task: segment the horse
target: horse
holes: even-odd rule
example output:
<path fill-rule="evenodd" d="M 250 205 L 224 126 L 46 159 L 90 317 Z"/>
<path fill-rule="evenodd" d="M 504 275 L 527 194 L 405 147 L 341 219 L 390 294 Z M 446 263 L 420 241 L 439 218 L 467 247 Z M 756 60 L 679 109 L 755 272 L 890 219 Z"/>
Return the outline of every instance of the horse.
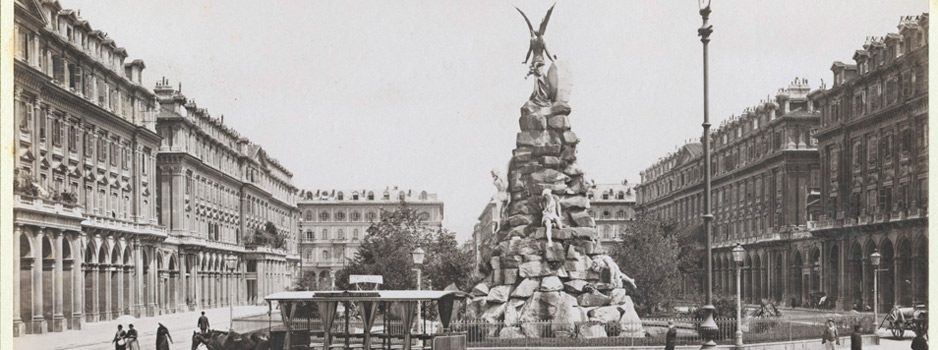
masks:
<path fill-rule="evenodd" d="M 211 330 L 205 334 L 193 331 L 191 350 L 196 350 L 198 346 L 204 344 L 208 350 L 269 350 L 269 339 L 262 334 L 263 330 L 255 331 L 250 333 L 242 334 L 233 331 L 229 332 L 215 330 Z"/>

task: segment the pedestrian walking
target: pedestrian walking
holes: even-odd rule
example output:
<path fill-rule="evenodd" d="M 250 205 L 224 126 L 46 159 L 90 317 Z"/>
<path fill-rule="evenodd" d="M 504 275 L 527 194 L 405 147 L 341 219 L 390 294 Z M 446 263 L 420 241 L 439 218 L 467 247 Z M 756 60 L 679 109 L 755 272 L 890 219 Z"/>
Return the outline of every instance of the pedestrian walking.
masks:
<path fill-rule="evenodd" d="M 862 342 L 861 325 L 854 325 L 853 329 L 853 333 L 851 335 L 851 350 L 862 350 Z"/>
<path fill-rule="evenodd" d="M 128 324 L 128 330 L 125 337 L 126 345 L 126 350 L 140 350 L 138 339 L 138 332 L 134 328 L 133 324 Z"/>
<path fill-rule="evenodd" d="M 170 350 L 169 344 L 173 342 L 173 341 L 168 330 L 162 323 L 158 323 L 159 325 L 157 330 L 156 345 L 156 350 Z"/>
<path fill-rule="evenodd" d="M 677 331 L 673 321 L 669 319 L 668 324 L 668 330 L 666 334 L 666 339 L 665 350 L 674 350 L 676 345 L 676 335 Z"/>
<path fill-rule="evenodd" d="M 928 350 L 928 345 L 926 340 L 924 337 L 925 331 L 919 329 L 914 331 L 916 335 L 913 339 L 911 343 L 911 350 Z"/>
<path fill-rule="evenodd" d="M 822 342 L 827 350 L 832 350 L 836 349 L 836 345 L 840 345 L 839 337 L 837 329 L 832 318 L 827 319 L 827 326 L 822 337 Z"/>
<path fill-rule="evenodd" d="M 207 332 L 210 326 L 209 321 L 203 310 L 197 324 L 197 325 L 200 330 L 203 334 Z"/>
<path fill-rule="evenodd" d="M 115 350 L 125 350 L 126 346 L 126 341 L 125 339 L 126 333 L 123 329 L 122 325 L 117 325 L 117 331 L 112 341 L 115 346 Z"/>

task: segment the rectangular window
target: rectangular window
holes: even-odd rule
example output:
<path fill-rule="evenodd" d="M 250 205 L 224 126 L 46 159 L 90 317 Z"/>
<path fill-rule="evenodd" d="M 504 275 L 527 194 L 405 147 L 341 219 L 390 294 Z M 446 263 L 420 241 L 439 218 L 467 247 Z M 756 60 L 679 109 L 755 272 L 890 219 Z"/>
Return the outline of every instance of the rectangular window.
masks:
<path fill-rule="evenodd" d="M 68 149 L 71 151 L 76 151 L 77 149 L 77 129 L 75 125 L 73 124 L 74 125 L 69 125 L 68 134 Z"/>
<path fill-rule="evenodd" d="M 106 161 L 107 157 L 107 147 L 106 143 L 107 138 L 106 134 L 101 133 L 98 137 L 97 142 L 98 148 L 97 146 L 98 160 L 101 161 Z"/>
<path fill-rule="evenodd" d="M 41 142 L 44 142 L 46 138 L 46 112 L 44 109 L 40 109 L 40 112 L 38 120 L 39 124 L 39 137 Z"/>
<path fill-rule="evenodd" d="M 61 146 L 61 142 L 62 136 L 61 138 L 62 125 L 61 121 L 58 116 L 53 116 L 52 127 L 52 141 L 55 146 Z"/>
<path fill-rule="evenodd" d="M 83 152 L 85 157 L 88 157 L 92 155 L 93 149 L 92 141 L 92 137 L 90 133 L 85 132 L 83 135 L 82 144 L 83 142 Z"/>
<path fill-rule="evenodd" d="M 26 101 L 20 100 L 15 105 L 17 109 L 14 113 L 19 116 L 20 122 L 20 130 L 27 132 L 30 130 L 33 119 L 33 108 L 32 104 L 28 104 Z"/>
<path fill-rule="evenodd" d="M 113 139 L 110 145 L 110 155 L 109 153 L 110 164 L 115 166 L 119 163 L 117 163 L 119 156 L 118 151 L 119 139 L 114 138 L 116 139 Z"/>

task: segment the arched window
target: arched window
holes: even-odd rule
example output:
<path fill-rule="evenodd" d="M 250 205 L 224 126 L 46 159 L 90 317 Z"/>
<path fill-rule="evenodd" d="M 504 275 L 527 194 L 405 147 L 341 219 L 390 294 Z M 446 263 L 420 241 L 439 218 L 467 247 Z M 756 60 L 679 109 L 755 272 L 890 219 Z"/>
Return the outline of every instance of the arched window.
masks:
<path fill-rule="evenodd" d="M 608 210 L 604 210 L 602 214 L 603 219 L 607 219 L 610 218 L 611 213 Z"/>
<path fill-rule="evenodd" d="M 352 220 L 350 221 L 357 222 L 361 220 L 361 213 L 358 211 L 354 211 L 350 214 L 350 218 Z"/>
<path fill-rule="evenodd" d="M 400 200 L 404 200 L 405 198 L 405 194 L 402 190 L 400 193 L 399 191 L 398 198 Z"/>
<path fill-rule="evenodd" d="M 344 211 L 337 211 L 335 215 L 335 220 L 338 221 L 344 221 L 346 217 L 346 215 Z"/>
<path fill-rule="evenodd" d="M 359 200 L 359 193 L 356 191 L 352 193 L 352 200 Z"/>
<path fill-rule="evenodd" d="M 322 211 L 320 214 L 320 221 L 329 221 L 330 215 L 328 211 Z"/>
<path fill-rule="evenodd" d="M 367 221 L 373 221 L 376 219 L 376 215 L 375 212 L 368 212 L 365 217 Z"/>
<path fill-rule="evenodd" d="M 428 195 L 426 191 L 422 191 L 419 197 L 420 200 L 426 200 L 428 199 Z"/>
<path fill-rule="evenodd" d="M 352 236 L 353 241 L 357 241 L 359 238 L 359 230 L 356 228 L 357 229 L 353 229 Z"/>
<path fill-rule="evenodd" d="M 340 191 L 337 194 L 337 200 L 344 200 L 344 193 Z"/>
<path fill-rule="evenodd" d="M 307 230 L 306 233 L 306 239 L 310 241 L 312 241 L 314 238 L 314 234 L 312 230 Z"/>
<path fill-rule="evenodd" d="M 625 199 L 625 192 L 621 191 L 619 191 L 616 196 L 616 199 L 623 200 L 621 199 Z"/>
<path fill-rule="evenodd" d="M 370 191 L 369 191 L 367 195 L 367 199 L 370 200 L 374 200 L 374 193 Z"/>
<path fill-rule="evenodd" d="M 340 228 L 337 232 L 337 238 L 340 240 L 345 240 L 345 235 L 344 230 Z"/>
<path fill-rule="evenodd" d="M 626 218 L 625 214 L 626 215 L 624 210 L 619 210 L 616 215 L 616 218 L 619 219 L 624 219 Z"/>
<path fill-rule="evenodd" d="M 603 193 L 602 195 L 602 199 L 604 200 L 608 200 L 609 198 L 609 194 L 607 193 Z"/>
<path fill-rule="evenodd" d="M 424 211 L 423 211 L 419 213 L 419 219 L 425 221 L 430 219 L 430 215 L 428 212 Z"/>
<path fill-rule="evenodd" d="M 329 233 L 327 228 L 323 228 L 321 232 L 321 236 L 320 239 L 323 240 L 328 240 L 329 238 Z"/>
<path fill-rule="evenodd" d="M 330 260 L 330 254 L 328 250 L 323 250 L 321 256 L 322 254 L 322 261 L 327 262 Z"/>

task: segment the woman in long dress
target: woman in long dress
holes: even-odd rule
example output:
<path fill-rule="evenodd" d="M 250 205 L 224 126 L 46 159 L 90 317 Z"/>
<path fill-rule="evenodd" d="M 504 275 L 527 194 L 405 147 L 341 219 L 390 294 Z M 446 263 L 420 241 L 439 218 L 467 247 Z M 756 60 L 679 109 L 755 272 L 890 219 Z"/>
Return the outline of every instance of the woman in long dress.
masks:
<path fill-rule="evenodd" d="M 167 328 L 159 322 L 159 326 L 157 331 L 156 344 L 156 350 L 170 350 L 169 343 L 173 342 L 169 332 Z"/>
<path fill-rule="evenodd" d="M 126 341 L 126 350 L 140 350 L 138 339 L 138 332 L 131 323 L 125 337 Z"/>
<path fill-rule="evenodd" d="M 112 341 L 115 346 L 115 350 L 126 350 L 125 341 L 126 333 L 123 329 L 122 325 L 118 325 L 117 331 Z"/>

